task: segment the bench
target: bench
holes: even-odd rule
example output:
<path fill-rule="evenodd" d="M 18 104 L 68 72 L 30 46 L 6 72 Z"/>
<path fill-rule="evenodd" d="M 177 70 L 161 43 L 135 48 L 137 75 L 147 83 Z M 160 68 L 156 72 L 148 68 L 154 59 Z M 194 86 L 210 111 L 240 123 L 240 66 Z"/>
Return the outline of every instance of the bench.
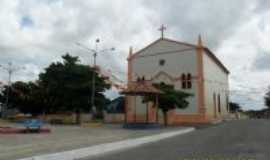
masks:
<path fill-rule="evenodd" d="M 41 128 L 44 124 L 42 120 L 35 119 L 31 119 L 29 120 L 25 120 L 23 123 L 23 124 L 26 129 L 26 131 L 37 131 L 39 132 Z"/>

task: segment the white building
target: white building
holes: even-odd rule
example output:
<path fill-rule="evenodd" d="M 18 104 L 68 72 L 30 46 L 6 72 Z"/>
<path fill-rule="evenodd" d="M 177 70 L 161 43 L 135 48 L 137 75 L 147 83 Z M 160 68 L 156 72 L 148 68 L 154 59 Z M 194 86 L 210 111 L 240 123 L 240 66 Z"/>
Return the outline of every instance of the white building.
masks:
<path fill-rule="evenodd" d="M 206 123 L 224 118 L 228 114 L 229 86 L 228 81 L 229 71 L 211 51 L 203 45 L 200 35 L 196 45 L 181 42 L 165 38 L 162 37 L 144 48 L 134 53 L 131 47 L 128 59 L 128 82 L 136 81 L 137 77 L 145 77 L 146 80 L 150 80 L 152 83 L 156 83 L 165 82 L 163 83 L 174 85 L 175 89 L 186 92 L 193 93 L 192 97 L 188 98 L 189 106 L 185 109 L 176 109 L 168 113 L 168 123 L 171 124 L 194 123 Z M 154 112 L 155 108 L 148 104 L 142 103 L 142 97 L 138 96 L 127 96 L 126 109 L 126 116 L 127 122 L 146 122 L 145 116 L 149 121 L 156 121 L 157 116 Z"/>

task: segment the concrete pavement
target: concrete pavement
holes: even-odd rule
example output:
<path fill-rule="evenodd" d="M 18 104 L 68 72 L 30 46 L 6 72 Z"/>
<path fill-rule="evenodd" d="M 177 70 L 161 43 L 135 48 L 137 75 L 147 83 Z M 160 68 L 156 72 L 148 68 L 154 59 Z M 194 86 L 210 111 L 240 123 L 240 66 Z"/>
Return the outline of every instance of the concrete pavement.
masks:
<path fill-rule="evenodd" d="M 59 125 L 55 126 L 47 126 L 53 131 L 48 134 L 14 134 L 6 135 L 0 134 L 0 160 L 13 160 L 21 158 L 29 157 L 60 152 L 68 151 L 80 148 L 84 148 L 106 143 L 122 141 L 128 139 L 138 138 L 141 137 L 159 134 L 180 129 L 183 129 L 183 127 L 177 127 L 165 128 L 154 130 L 127 130 L 122 128 L 122 125 L 104 125 L 100 127 L 91 127 L 69 126 L 64 126 Z M 21 125 L 11 124 L 1 124 L 4 126 L 11 126 L 18 127 Z"/>
<path fill-rule="evenodd" d="M 240 120 L 238 121 L 232 121 L 220 124 L 215 126 L 203 128 L 191 133 L 164 140 L 154 143 L 127 150 L 125 150 L 111 154 L 107 154 L 94 158 L 87 158 L 84 160 L 151 160 L 149 159 L 158 160 L 183 160 L 198 159 L 202 160 L 206 159 L 221 160 L 227 159 L 234 160 L 270 160 L 270 120 Z"/>
<path fill-rule="evenodd" d="M 52 154 L 48 154 L 31 157 L 20 159 L 18 160 L 77 160 L 81 158 L 84 158 L 88 156 L 94 156 L 103 155 L 104 153 L 108 153 L 125 149 L 131 148 L 138 147 L 144 144 L 155 142 L 164 139 L 172 137 L 189 133 L 195 130 L 194 128 L 184 128 L 177 130 L 173 131 L 169 131 L 167 132 L 154 135 L 146 136 L 138 138 L 129 139 L 121 141 L 114 142 L 101 144 L 88 147 L 80 148 L 78 149 L 61 152 L 54 153 Z"/>

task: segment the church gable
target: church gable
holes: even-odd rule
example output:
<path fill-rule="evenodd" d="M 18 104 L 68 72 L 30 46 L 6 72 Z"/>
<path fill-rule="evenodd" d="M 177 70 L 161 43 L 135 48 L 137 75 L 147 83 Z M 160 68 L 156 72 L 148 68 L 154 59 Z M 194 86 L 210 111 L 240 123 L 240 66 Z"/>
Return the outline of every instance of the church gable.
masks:
<path fill-rule="evenodd" d="M 156 55 L 173 53 L 181 51 L 190 50 L 196 49 L 196 46 L 194 45 L 179 42 L 164 38 L 160 38 L 146 47 L 140 50 L 133 55 L 134 58 L 139 57 L 152 56 Z"/>

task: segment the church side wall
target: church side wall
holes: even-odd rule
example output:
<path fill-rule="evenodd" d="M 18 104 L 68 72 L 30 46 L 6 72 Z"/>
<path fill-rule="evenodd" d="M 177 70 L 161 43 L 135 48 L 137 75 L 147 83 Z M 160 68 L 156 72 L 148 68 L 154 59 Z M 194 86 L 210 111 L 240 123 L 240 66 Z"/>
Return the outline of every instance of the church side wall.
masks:
<path fill-rule="evenodd" d="M 206 114 L 211 117 L 216 118 L 224 116 L 228 114 L 227 106 L 228 96 L 228 88 L 229 90 L 228 81 L 228 74 L 225 73 L 205 52 L 203 55 L 204 76 L 205 100 Z M 220 96 L 220 107 L 221 109 L 219 113 L 218 103 L 219 103 L 218 96 Z"/>
<path fill-rule="evenodd" d="M 191 49 L 193 50 L 189 50 L 167 54 L 161 54 L 153 56 L 147 56 L 143 53 L 141 53 L 142 56 L 137 57 L 132 60 L 133 80 L 134 82 L 137 77 L 145 76 L 146 80 L 151 79 L 161 72 L 167 73 L 169 75 L 173 78 L 180 77 L 182 73 L 191 73 L 193 78 L 192 81 L 192 89 L 182 89 L 182 85 L 180 80 L 175 81 L 170 79 L 168 76 L 162 75 L 158 76 L 153 81 L 158 83 L 163 82 L 174 85 L 176 89 L 185 91 L 193 94 L 193 97 L 188 98 L 189 106 L 185 109 L 176 109 L 176 113 L 194 114 L 198 113 L 197 102 L 197 85 L 196 81 L 197 73 L 197 60 L 196 49 Z M 142 113 L 145 109 L 145 104 L 140 103 L 140 98 L 136 98 L 137 112 Z M 164 51 L 164 47 L 168 51 L 174 50 L 179 49 L 179 44 L 177 49 L 175 49 L 171 46 L 166 48 L 166 45 L 159 45 L 160 49 Z M 160 60 L 164 60 L 166 63 L 162 66 L 159 64 Z M 159 50 L 156 47 L 155 50 Z"/>

